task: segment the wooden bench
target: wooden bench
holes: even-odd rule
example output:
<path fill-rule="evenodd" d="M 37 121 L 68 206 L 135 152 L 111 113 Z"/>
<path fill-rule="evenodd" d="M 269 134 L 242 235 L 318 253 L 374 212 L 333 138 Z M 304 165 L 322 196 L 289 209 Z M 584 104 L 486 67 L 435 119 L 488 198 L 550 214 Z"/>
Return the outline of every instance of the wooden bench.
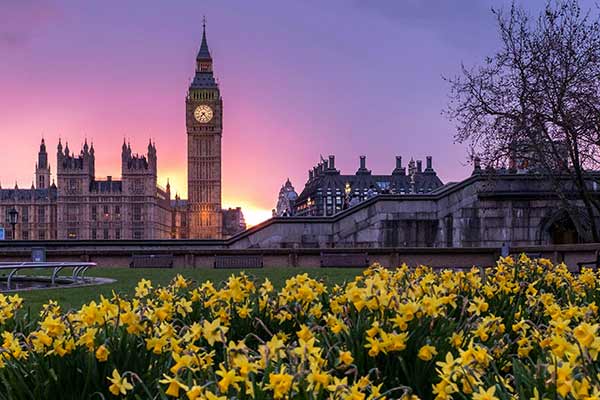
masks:
<path fill-rule="evenodd" d="M 150 255 L 132 255 L 130 263 L 130 268 L 173 268 L 173 255 L 163 254 L 165 255 L 156 255 L 152 254 Z"/>
<path fill-rule="evenodd" d="M 216 255 L 214 262 L 214 269 L 244 269 L 263 268 L 263 255 Z"/>
<path fill-rule="evenodd" d="M 578 272 L 581 273 L 582 268 L 586 267 L 587 266 L 591 266 L 593 270 L 594 269 L 597 269 L 600 265 L 600 250 L 596 250 L 595 255 L 595 260 L 578 262 L 577 264 L 578 268 Z"/>
<path fill-rule="evenodd" d="M 320 256 L 320 266 L 323 268 L 339 267 L 342 268 L 348 267 L 359 268 L 365 268 L 369 266 L 369 262 L 368 258 L 367 253 L 330 253 L 322 252 Z"/>

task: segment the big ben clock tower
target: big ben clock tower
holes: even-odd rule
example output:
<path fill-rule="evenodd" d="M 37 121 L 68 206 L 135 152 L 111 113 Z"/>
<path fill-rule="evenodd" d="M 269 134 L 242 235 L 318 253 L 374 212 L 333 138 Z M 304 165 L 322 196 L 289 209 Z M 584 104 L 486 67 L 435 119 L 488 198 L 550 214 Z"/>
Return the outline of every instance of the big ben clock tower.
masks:
<path fill-rule="evenodd" d="M 186 99 L 186 126 L 188 142 L 188 220 L 189 238 L 202 239 L 218 239 L 222 237 L 221 192 L 221 148 L 222 126 L 222 100 L 218 85 L 213 75 L 212 60 L 207 43 L 204 22 L 202 41 L 196 60 L 196 70 L 194 78 L 189 87 Z"/>

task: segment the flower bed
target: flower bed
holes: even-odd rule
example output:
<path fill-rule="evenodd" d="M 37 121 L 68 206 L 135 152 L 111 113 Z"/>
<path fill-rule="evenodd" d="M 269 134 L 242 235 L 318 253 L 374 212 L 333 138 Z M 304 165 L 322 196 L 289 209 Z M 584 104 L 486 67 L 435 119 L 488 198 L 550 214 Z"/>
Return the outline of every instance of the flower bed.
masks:
<path fill-rule="evenodd" d="M 386 270 L 375 265 L 347 285 L 330 287 L 303 274 L 289 279 L 281 290 L 276 290 L 268 280 L 256 282 L 244 274 L 233 275 L 219 286 L 207 281 L 197 285 L 179 276 L 168 286 L 153 288 L 149 280 L 140 281 L 132 298 L 116 295 L 83 305 L 80 310 L 63 312 L 55 302 L 49 302 L 35 321 L 24 317 L 20 297 L 0 295 L 0 398 L 34 399 L 127 397 L 132 398 L 237 399 L 382 399 L 386 398 L 427 399 L 548 399 L 563 398 L 600 399 L 600 387 L 597 358 L 600 347 L 598 332 L 598 275 L 589 269 L 574 277 L 564 265 L 554 266 L 546 260 L 534 261 L 522 257 L 518 260 L 502 258 L 494 268 L 474 268 L 468 272 L 443 271 L 437 274 L 428 268 Z"/>

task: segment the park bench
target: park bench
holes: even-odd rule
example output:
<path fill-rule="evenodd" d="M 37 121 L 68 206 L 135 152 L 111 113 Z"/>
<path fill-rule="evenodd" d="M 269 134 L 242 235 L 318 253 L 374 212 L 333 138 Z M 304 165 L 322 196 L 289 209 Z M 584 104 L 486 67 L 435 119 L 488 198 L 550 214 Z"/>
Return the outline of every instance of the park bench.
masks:
<path fill-rule="evenodd" d="M 90 268 L 96 266 L 96 263 L 90 262 L 0 262 L 0 271 L 9 271 L 6 281 L 7 283 L 7 290 L 10 290 L 13 279 L 17 277 L 17 272 L 30 269 L 48 269 L 52 271 L 50 279 L 52 285 L 54 285 L 60 271 L 66 268 L 72 268 L 71 278 L 72 282 L 85 282 L 85 273 Z"/>
<path fill-rule="evenodd" d="M 586 267 L 587 266 L 591 267 L 593 269 L 597 269 L 600 265 L 600 250 L 596 250 L 595 253 L 595 260 L 586 261 L 578 262 L 577 264 L 578 268 L 578 272 L 581 273 L 582 268 Z"/>
<path fill-rule="evenodd" d="M 348 267 L 359 268 L 365 268 L 369 266 L 369 262 L 367 253 L 335 253 L 321 252 L 320 257 L 320 266 L 323 268 L 339 267 L 342 268 Z"/>
<path fill-rule="evenodd" d="M 173 255 L 168 254 L 164 254 L 158 255 L 152 254 L 150 255 L 132 255 L 130 263 L 130 268 L 173 268 Z"/>
<path fill-rule="evenodd" d="M 216 255 L 214 262 L 214 269 L 244 269 L 259 268 L 263 268 L 263 255 Z"/>

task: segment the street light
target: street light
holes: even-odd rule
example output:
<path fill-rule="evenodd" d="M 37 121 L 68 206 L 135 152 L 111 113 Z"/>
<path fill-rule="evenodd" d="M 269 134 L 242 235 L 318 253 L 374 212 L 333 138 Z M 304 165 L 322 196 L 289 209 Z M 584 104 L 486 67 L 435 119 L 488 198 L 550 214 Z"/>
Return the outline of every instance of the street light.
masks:
<path fill-rule="evenodd" d="M 18 217 L 18 211 L 17 211 L 14 206 L 9 212 L 9 223 L 11 224 L 12 228 L 12 239 L 15 240 L 16 238 L 16 232 L 15 227 L 17 223 Z"/>

